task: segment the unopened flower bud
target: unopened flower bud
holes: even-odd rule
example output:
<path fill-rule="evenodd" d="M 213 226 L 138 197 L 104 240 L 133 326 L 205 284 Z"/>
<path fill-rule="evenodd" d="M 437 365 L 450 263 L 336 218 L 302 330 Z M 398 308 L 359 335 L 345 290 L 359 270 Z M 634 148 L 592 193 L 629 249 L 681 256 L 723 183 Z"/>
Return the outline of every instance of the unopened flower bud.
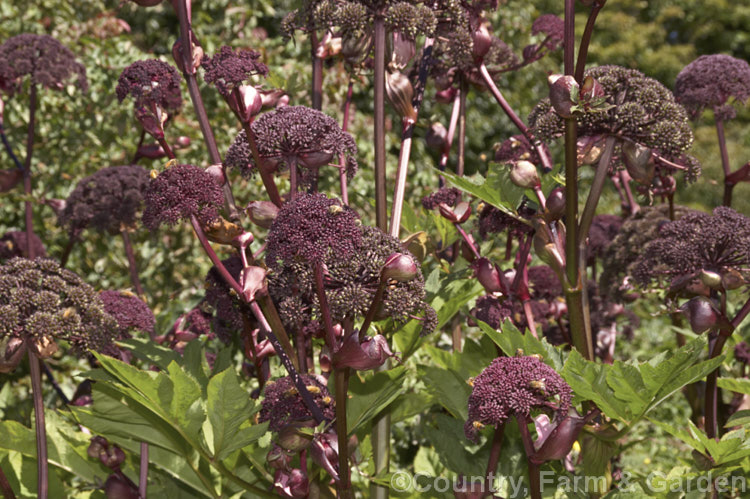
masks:
<path fill-rule="evenodd" d="M 490 260 L 484 257 L 480 257 L 472 265 L 476 276 L 478 280 L 488 293 L 504 292 L 498 269 Z"/>
<path fill-rule="evenodd" d="M 243 269 L 240 276 L 240 285 L 243 291 L 243 297 L 247 302 L 251 302 L 255 300 L 257 296 L 263 296 L 268 293 L 267 286 L 266 275 L 267 271 L 261 267 L 255 266 L 251 266 Z"/>
<path fill-rule="evenodd" d="M 472 53 L 473 57 L 476 62 L 482 62 L 489 51 L 492 45 L 493 38 L 489 30 L 486 22 L 483 19 L 479 24 L 477 28 L 472 34 L 472 40 L 473 44 Z"/>
<path fill-rule="evenodd" d="M 541 464 L 547 461 L 563 459 L 569 453 L 581 430 L 585 425 L 585 420 L 576 413 L 574 409 L 569 414 L 556 425 L 551 424 L 548 416 L 544 414 L 541 415 L 534 420 L 539 437 L 534 444 L 536 451 L 531 458 L 534 463 Z"/>
<path fill-rule="evenodd" d="M 556 113 L 563 118 L 572 118 L 574 115 L 574 108 L 578 100 L 579 90 L 579 86 L 574 77 L 570 75 L 565 75 L 556 74 L 548 76 L 548 80 L 550 91 L 549 96 L 551 104 Z"/>
<path fill-rule="evenodd" d="M 191 30 L 190 34 L 192 49 L 192 63 L 186 66 L 185 61 L 186 57 L 183 53 L 184 48 L 182 39 L 180 38 L 173 44 L 172 53 L 175 64 L 178 70 L 185 74 L 195 74 L 200 65 L 204 52 Z"/>
<path fill-rule="evenodd" d="M 223 169 L 222 165 L 218 164 L 213 164 L 206 168 L 205 170 L 214 180 L 219 186 L 223 186 L 226 182 L 226 176 Z"/>
<path fill-rule="evenodd" d="M 408 77 L 399 71 L 395 71 L 386 74 L 386 95 L 389 101 L 397 112 L 405 121 L 412 122 L 416 121 L 417 115 L 412 103 L 414 92 L 413 87 Z"/>
<path fill-rule="evenodd" d="M 354 334 L 349 336 L 342 346 L 335 354 L 333 360 L 334 366 L 338 368 L 347 367 L 357 370 L 363 371 L 377 368 L 384 364 L 387 359 L 396 356 L 391 350 L 384 336 L 380 335 L 376 335 L 372 337 L 367 337 L 360 343 L 358 335 Z"/>
<path fill-rule="evenodd" d="M 587 136 L 578 138 L 577 143 L 577 162 L 579 166 L 584 165 L 592 165 L 598 162 L 604 150 L 604 138 L 600 135 L 593 136 Z"/>
<path fill-rule="evenodd" d="M 516 186 L 529 189 L 539 186 L 541 182 L 535 165 L 529 161 L 523 160 L 513 162 L 510 172 L 510 179 Z"/>
<path fill-rule="evenodd" d="M 278 434 L 277 442 L 280 447 L 290 452 L 295 453 L 305 449 L 309 446 L 312 441 L 313 435 L 312 428 L 306 425 L 300 423 L 296 423 L 285 426 Z"/>
<path fill-rule="evenodd" d="M 168 118 L 168 113 L 157 105 L 154 105 L 156 112 L 152 112 L 148 109 L 144 107 L 136 107 L 134 111 L 136 119 L 137 119 L 146 132 L 158 140 L 164 139 L 164 124 Z"/>
<path fill-rule="evenodd" d="M 0 340 L 0 373 L 10 373 L 16 368 L 23 358 L 26 351 L 24 343 L 22 339 L 17 337 L 7 337 Z"/>
<path fill-rule="evenodd" d="M 565 195 L 563 187 L 557 187 L 549 193 L 546 203 L 547 212 L 550 220 L 558 220 L 565 214 Z"/>
<path fill-rule="evenodd" d="M 580 96 L 581 100 L 588 101 L 601 98 L 605 96 L 605 91 L 603 86 L 595 79 L 590 75 L 585 77 L 582 84 L 580 88 Z"/>
<path fill-rule="evenodd" d="M 161 0 L 130 0 L 140 6 L 147 7 L 149 7 L 158 5 L 163 1 Z"/>
<path fill-rule="evenodd" d="M 722 273 L 722 285 L 723 289 L 728 290 L 733 290 L 743 286 L 746 282 L 742 275 L 738 270 L 734 269 L 728 269 Z"/>
<path fill-rule="evenodd" d="M 137 151 L 137 158 L 143 157 L 149 159 L 160 159 L 166 157 L 166 153 L 162 146 L 158 144 L 146 144 L 139 147 Z"/>
<path fill-rule="evenodd" d="M 387 259 L 381 271 L 381 279 L 385 279 L 388 280 L 393 279 L 399 282 L 407 282 L 412 280 L 418 275 L 418 269 L 412 257 L 402 253 L 392 253 Z"/>
<path fill-rule="evenodd" d="M 425 136 L 425 140 L 428 147 L 441 151 L 446 147 L 448 133 L 447 130 L 441 123 L 437 122 L 431 125 Z"/>
<path fill-rule="evenodd" d="M 282 98 L 286 96 L 284 89 L 274 89 L 272 90 L 262 90 L 259 92 L 261 99 L 262 104 L 262 108 L 273 108 L 277 106 Z"/>
<path fill-rule="evenodd" d="M 239 120 L 243 122 L 248 122 L 262 110 L 263 101 L 261 95 L 255 87 L 251 85 L 243 85 L 233 89 L 226 101 Z"/>
<path fill-rule="evenodd" d="M 396 31 L 393 34 L 393 44 L 392 61 L 391 66 L 399 70 L 403 70 L 409 63 L 416 53 L 416 41 L 400 32 Z"/>
<path fill-rule="evenodd" d="M 311 449 L 311 457 L 316 464 L 327 471 L 335 481 L 339 479 L 337 467 L 338 463 L 338 439 L 336 433 L 331 432 L 329 433 L 319 433 L 314 436 Z"/>
<path fill-rule="evenodd" d="M 640 144 L 629 141 L 624 141 L 621 147 L 622 151 L 622 158 L 628 172 L 633 179 L 640 184 L 645 185 L 650 185 L 653 179 L 655 172 L 655 164 L 651 149 Z"/>
<path fill-rule="evenodd" d="M 183 149 L 189 147 L 191 143 L 191 139 L 189 137 L 185 136 L 179 136 L 175 139 L 174 143 L 174 147 L 178 149 Z"/>
<path fill-rule="evenodd" d="M 702 283 L 706 286 L 712 289 L 717 290 L 722 289 L 722 276 L 717 272 L 709 270 L 702 269 L 699 274 L 699 278 Z"/>
<path fill-rule="evenodd" d="M 313 170 L 329 164 L 332 160 L 334 156 L 333 153 L 324 151 L 312 151 L 298 154 L 298 158 L 301 164 L 307 168 Z"/>
<path fill-rule="evenodd" d="M 273 203 L 269 201 L 254 201 L 249 203 L 245 209 L 246 213 L 252 222 L 260 227 L 268 229 L 276 218 L 280 209 Z"/>
<path fill-rule="evenodd" d="M 698 296 L 693 298 L 679 308 L 687 317 L 692 330 L 696 334 L 701 334 L 715 327 L 719 322 L 719 313 L 709 298 L 702 296 Z"/>
<path fill-rule="evenodd" d="M 439 203 L 438 206 L 439 211 L 442 216 L 453 223 L 460 224 L 465 222 L 471 214 L 471 205 L 467 202 L 463 201 L 458 203 L 454 208 L 444 203 Z"/>

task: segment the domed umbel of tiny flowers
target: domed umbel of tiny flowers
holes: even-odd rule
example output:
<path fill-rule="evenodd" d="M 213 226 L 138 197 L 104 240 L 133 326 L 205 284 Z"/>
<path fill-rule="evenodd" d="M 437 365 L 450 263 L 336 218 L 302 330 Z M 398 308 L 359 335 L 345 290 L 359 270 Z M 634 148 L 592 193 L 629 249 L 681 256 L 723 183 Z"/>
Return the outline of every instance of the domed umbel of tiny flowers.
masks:
<path fill-rule="evenodd" d="M 269 231 L 266 253 L 266 263 L 271 268 L 277 268 L 280 262 L 290 264 L 297 260 L 312 264 L 322 262 L 329 252 L 346 258 L 352 255 L 361 242 L 360 223 L 355 212 L 337 200 L 328 198 L 322 193 L 308 194 L 303 193 L 291 201 L 284 204 L 280 210 Z"/>
<path fill-rule="evenodd" d="M 252 77 L 259 76 L 265 77 L 269 74 L 267 66 L 259 61 L 260 53 L 254 50 L 242 49 L 235 50 L 227 46 L 222 46 L 214 56 L 204 56 L 201 61 L 201 65 L 205 72 L 204 78 L 207 83 L 213 84 L 225 98 L 236 88 L 246 84 L 253 84 Z"/>
<path fill-rule="evenodd" d="M 473 389 L 468 402 L 468 419 L 464 427 L 466 437 L 475 442 L 478 438 L 478 430 L 487 425 L 499 425 L 505 423 L 508 418 L 515 415 L 529 417 L 533 411 L 554 413 L 554 419 L 559 421 L 568 415 L 573 391 L 558 373 L 535 356 L 521 356 L 496 358 L 482 373 L 473 380 Z"/>
<path fill-rule="evenodd" d="M 314 422 L 314 418 L 310 411 L 303 401 L 291 377 L 287 376 L 267 383 L 259 415 L 259 422 L 269 421 L 269 431 L 279 432 L 290 424 Z M 335 404 L 327 388 L 324 378 L 315 375 L 301 374 L 302 381 L 316 404 L 320 409 L 325 419 L 331 421 L 334 417 L 334 408 Z"/>
<path fill-rule="evenodd" d="M 137 61 L 126 68 L 120 75 L 116 89 L 116 95 L 121 103 L 128 95 L 134 99 L 136 107 L 156 105 L 170 113 L 178 111 L 181 106 L 182 100 L 180 90 L 181 77 L 176 68 L 158 59 L 151 59 Z"/>
<path fill-rule="evenodd" d="M 138 165 L 125 165 L 104 168 L 89 176 L 82 179 L 68 197 L 58 220 L 71 234 L 75 234 L 89 227 L 99 231 L 107 231 L 111 233 L 118 233 L 125 227 L 135 226 L 138 212 L 143 208 L 143 194 L 149 183 L 149 172 Z"/>
<path fill-rule="evenodd" d="M 153 313 L 147 304 L 132 292 L 107 290 L 99 293 L 99 296 L 104 306 L 106 312 L 115 319 L 119 327 L 119 332 L 117 339 L 126 339 L 131 337 L 131 332 L 135 330 L 140 331 L 148 335 L 154 334 L 155 320 Z"/>
<path fill-rule="evenodd" d="M 107 348 L 118 329 L 115 319 L 106 313 L 103 303 L 94 289 L 73 272 L 60 268 L 57 262 L 49 259 L 35 259 L 15 258 L 0 267 L 0 337 L 22 337 L 38 356 L 45 357 L 57 349 L 52 345 L 57 339 L 68 342 L 72 351 L 80 355 L 90 349 L 101 351 Z"/>
<path fill-rule="evenodd" d="M 156 230 L 161 224 L 174 225 L 179 221 L 189 219 L 194 215 L 204 225 L 217 219 L 223 200 L 221 188 L 209 173 L 199 167 L 188 164 L 179 164 L 166 169 L 150 180 L 149 184 L 144 193 L 145 209 L 142 216 L 142 222 L 150 230 Z"/>
<path fill-rule="evenodd" d="M 731 101 L 743 103 L 750 97 L 750 64 L 743 60 L 722 54 L 702 55 L 686 66 L 677 76 L 674 93 L 677 100 L 686 108 L 692 119 L 698 119 L 706 108 L 713 109 L 716 121 L 724 121 L 732 119 L 737 115 Z"/>
<path fill-rule="evenodd" d="M 283 166 L 286 170 L 292 166 L 301 167 L 309 171 L 316 171 L 321 167 L 337 159 L 342 153 L 346 158 L 346 171 L 349 178 L 353 177 L 357 169 L 356 153 L 357 147 L 351 135 L 343 131 L 335 120 L 321 112 L 304 106 L 284 106 L 264 114 L 252 123 L 251 129 L 255 136 L 259 155 L 262 163 L 261 167 L 270 171 L 277 171 Z M 237 168 L 246 177 L 251 176 L 258 167 L 253 161 L 245 132 L 241 131 L 228 151 L 225 160 L 225 164 Z"/>
<path fill-rule="evenodd" d="M 693 135 L 685 109 L 676 101 L 672 92 L 659 82 L 636 70 L 610 65 L 590 68 L 585 75 L 594 79 L 603 89 L 609 109 L 583 113 L 577 117 L 579 137 L 594 137 L 615 136 L 623 142 L 649 148 L 660 157 L 684 166 L 687 180 L 694 180 L 700 173 L 700 166 L 695 159 L 685 155 L 685 151 L 692 145 Z M 536 135 L 544 140 L 562 136 L 564 131 L 564 120 L 553 109 L 549 99 L 543 99 L 530 113 L 529 122 Z M 657 161 L 657 166 L 667 165 Z"/>
<path fill-rule="evenodd" d="M 80 90 L 86 91 L 88 87 L 85 68 L 82 64 L 76 62 L 74 54 L 57 40 L 51 36 L 31 34 L 27 33 L 11 37 L 0 46 L 0 89 L 12 93 L 20 89 L 23 76 L 30 75 L 33 84 L 41 85 L 47 88 L 58 90 L 62 89 L 66 83 L 75 78 L 76 84 Z"/>
<path fill-rule="evenodd" d="M 750 265 L 750 218 L 740 214 L 728 207 L 718 207 L 710 214 L 699 212 L 693 212 L 685 215 L 678 220 L 664 224 L 657 232 L 657 238 L 650 243 L 642 253 L 635 267 L 634 276 L 639 283 L 644 286 L 660 276 L 666 276 L 674 278 L 698 278 L 701 272 L 719 275 L 717 284 L 720 288 L 724 282 L 738 280 L 740 284 L 747 282 Z"/>

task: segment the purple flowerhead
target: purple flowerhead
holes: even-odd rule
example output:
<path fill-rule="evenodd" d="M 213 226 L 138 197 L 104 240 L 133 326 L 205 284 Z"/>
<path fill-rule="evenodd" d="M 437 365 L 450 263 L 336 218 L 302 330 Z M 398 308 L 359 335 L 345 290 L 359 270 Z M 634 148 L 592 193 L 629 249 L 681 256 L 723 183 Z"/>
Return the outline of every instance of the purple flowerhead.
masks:
<path fill-rule="evenodd" d="M 82 91 L 86 91 L 88 87 L 85 68 L 82 64 L 76 62 L 74 54 L 53 37 L 46 35 L 27 34 L 11 37 L 0 46 L 0 90 L 5 90 L 11 94 L 20 89 L 23 76 L 30 75 L 33 84 L 41 85 L 47 88 L 59 90 L 63 88 L 66 83 L 75 77 L 77 87 Z"/>
<path fill-rule="evenodd" d="M 222 46 L 214 56 L 204 56 L 200 62 L 205 72 L 204 78 L 207 83 L 213 84 L 224 97 L 229 96 L 234 88 L 247 84 L 253 85 L 253 78 L 257 76 L 267 77 L 268 69 L 266 65 L 260 62 L 260 53 L 253 50 L 233 49 L 227 46 Z"/>
<path fill-rule="evenodd" d="M 604 93 L 606 107 L 602 110 L 594 110 L 577 115 L 579 137 L 617 136 L 622 143 L 647 149 L 649 160 L 652 152 L 668 160 L 683 165 L 687 180 L 693 180 L 700 174 L 700 166 L 694 159 L 685 157 L 685 152 L 693 143 L 693 134 L 685 109 L 676 101 L 672 92 L 655 79 L 647 77 L 639 71 L 611 65 L 591 68 L 584 74 L 593 78 Z M 550 139 L 562 136 L 564 129 L 564 120 L 553 108 L 549 99 L 544 99 L 530 112 L 529 125 L 541 139 Z M 663 168 L 670 168 L 666 163 L 660 163 Z M 622 155 L 618 152 L 617 159 Z"/>
<path fill-rule="evenodd" d="M 279 268 L 281 262 L 288 264 L 298 261 L 314 264 L 322 263 L 330 253 L 342 259 L 351 257 L 360 244 L 362 239 L 359 220 L 355 212 L 337 200 L 327 198 L 324 194 L 303 194 L 282 206 L 269 231 L 266 253 L 266 263 L 272 269 Z"/>
<path fill-rule="evenodd" d="M 587 261 L 589 265 L 593 265 L 597 257 L 601 258 L 613 240 L 617 235 L 623 223 L 623 219 L 615 215 L 602 214 L 594 216 L 589 233 L 589 240 L 586 249 Z"/>
<path fill-rule="evenodd" d="M 117 99 L 121 102 L 130 95 L 134 100 L 137 108 L 143 107 L 150 108 L 157 106 L 171 114 L 178 111 L 182 102 L 180 91 L 181 78 L 177 70 L 172 66 L 157 59 L 137 61 L 126 68 L 120 75 L 116 89 Z"/>
<path fill-rule="evenodd" d="M 138 211 L 143 207 L 143 194 L 149 183 L 148 170 L 136 165 L 106 167 L 81 180 L 70 194 L 58 219 L 59 223 L 66 228 L 70 234 L 76 234 L 89 227 L 102 232 L 118 233 L 126 228 L 135 226 Z"/>
<path fill-rule="evenodd" d="M 468 402 L 469 416 L 464 428 L 466 437 L 475 442 L 478 438 L 478 430 L 487 425 L 500 425 L 513 415 L 529 417 L 533 411 L 552 412 L 555 416 L 554 420 L 559 420 L 568 415 L 573 391 L 557 372 L 532 355 L 522 357 L 505 357 L 497 358 L 478 376 L 473 381 L 473 389 Z"/>
<path fill-rule="evenodd" d="M 722 54 L 702 55 L 689 64 L 678 74 L 675 84 L 675 98 L 686 108 L 692 119 L 698 119 L 706 108 L 713 109 L 716 121 L 725 121 L 735 118 L 736 112 L 731 101 L 743 103 L 750 97 L 750 64 L 743 60 Z"/>
<path fill-rule="evenodd" d="M 313 416 L 303 401 L 291 377 L 287 376 L 270 382 L 266 384 L 264 397 L 259 415 L 259 422 L 269 421 L 269 429 L 274 432 L 279 432 L 289 425 L 296 423 L 314 422 Z M 305 386 L 309 392 L 327 420 L 332 420 L 335 416 L 334 410 L 335 404 L 326 386 L 325 379 L 315 375 L 300 374 Z"/>
<path fill-rule="evenodd" d="M 644 286 L 660 276 L 667 276 L 673 278 L 699 278 L 701 273 L 718 276 L 717 287 L 728 289 L 738 287 L 733 284 L 738 278 L 740 285 L 747 282 L 750 259 L 750 218 L 738 213 L 730 208 L 718 207 L 710 214 L 699 212 L 693 212 L 682 216 L 679 220 L 667 223 L 658 229 L 657 237 L 645 248 L 635 267 L 634 276 L 639 283 Z"/>
<path fill-rule="evenodd" d="M 73 272 L 59 267 L 54 260 L 38 258 L 34 260 L 15 258 L 0 266 L 0 338 L 11 337 L 22 337 L 41 357 L 47 357 L 57 350 L 55 340 L 68 341 L 74 354 L 83 354 L 89 349 L 101 351 L 109 345 L 118 328 L 115 319 L 106 313 L 104 306 L 96 291 Z"/>
<path fill-rule="evenodd" d="M 246 177 L 252 176 L 258 167 L 268 171 L 278 171 L 282 168 L 301 167 L 308 171 L 316 171 L 321 167 L 338 160 L 339 154 L 347 157 L 345 166 L 349 179 L 355 175 L 357 168 L 356 154 L 357 148 L 353 137 L 348 133 L 343 131 L 335 120 L 321 112 L 304 106 L 284 106 L 264 114 L 252 123 L 251 128 L 255 136 L 262 165 L 255 165 L 250 150 L 245 132 L 240 132 L 228 151 L 225 160 L 225 164 L 238 169 Z"/>
<path fill-rule="evenodd" d="M 510 237 L 519 237 L 533 232 L 533 227 L 529 224 L 524 223 L 516 218 L 486 203 L 479 211 L 479 230 L 481 238 L 485 240 L 490 233 L 499 233 L 508 230 Z M 529 219 L 533 216 L 535 212 L 523 205 L 518 213 L 524 218 Z"/>
<path fill-rule="evenodd" d="M 26 243 L 27 239 L 25 231 L 7 231 L 0 239 L 0 262 L 11 259 L 15 257 L 22 257 L 28 254 L 28 248 Z M 32 233 L 31 241 L 34 252 L 37 257 L 46 257 L 46 250 L 41 240 L 36 234 Z"/>
<path fill-rule="evenodd" d="M 427 210 L 434 210 L 442 203 L 450 207 L 454 207 L 461 200 L 461 191 L 456 188 L 450 188 L 444 187 L 422 198 L 422 206 Z"/>
<path fill-rule="evenodd" d="M 750 365 L 750 344 L 743 341 L 738 343 L 735 347 L 734 352 L 734 357 L 737 361 L 742 363 L 746 365 Z"/>
<path fill-rule="evenodd" d="M 124 291 L 107 291 L 99 292 L 99 297 L 104 305 L 105 312 L 115 319 L 119 327 L 119 333 L 116 339 L 126 339 L 131 337 L 130 333 L 134 330 L 138 330 L 151 336 L 154 332 L 155 320 L 153 313 L 147 304 L 137 296 L 132 293 Z"/>
<path fill-rule="evenodd" d="M 486 323 L 494 329 L 499 329 L 505 319 L 510 318 L 513 314 L 513 307 L 509 305 L 506 301 L 502 302 L 496 297 L 492 295 L 483 295 L 477 299 L 475 307 L 471 311 L 471 315 Z"/>
<path fill-rule="evenodd" d="M 182 220 L 195 216 L 201 224 L 205 225 L 217 219 L 223 202 L 222 190 L 209 173 L 199 167 L 188 164 L 179 164 L 166 169 L 150 180 L 149 184 L 144 194 L 145 208 L 142 217 L 143 224 L 150 230 L 155 230 L 163 223 L 171 226 Z"/>
<path fill-rule="evenodd" d="M 548 266 L 541 265 L 528 267 L 528 276 L 532 297 L 535 298 L 550 300 L 562 296 L 562 286 L 558 277 L 554 270 Z"/>

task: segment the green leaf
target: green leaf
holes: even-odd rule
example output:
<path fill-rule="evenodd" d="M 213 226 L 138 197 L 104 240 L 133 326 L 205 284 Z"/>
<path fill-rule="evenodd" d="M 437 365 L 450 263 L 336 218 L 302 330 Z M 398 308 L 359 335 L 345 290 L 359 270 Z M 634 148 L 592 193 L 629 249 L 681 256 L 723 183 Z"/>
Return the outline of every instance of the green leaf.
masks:
<path fill-rule="evenodd" d="M 373 418 L 398 397 L 405 390 L 403 383 L 406 371 L 406 367 L 400 366 L 390 370 L 370 374 L 361 379 L 359 375 L 351 376 L 349 382 L 349 392 L 352 396 L 347 402 L 347 420 L 350 434 Z"/>
<path fill-rule="evenodd" d="M 543 338 L 539 340 L 535 338 L 530 334 L 522 334 L 510 320 L 505 320 L 501 327 L 501 331 L 496 330 L 486 323 L 480 320 L 477 320 L 478 325 L 485 334 L 490 337 L 497 346 L 508 356 L 515 356 L 519 349 L 523 351 L 525 355 L 532 355 L 536 354 L 541 355 L 545 363 L 557 371 L 561 371 L 564 365 L 567 354 L 561 347 L 555 347 L 551 345 Z"/>
<path fill-rule="evenodd" d="M 465 421 L 468 417 L 468 399 L 471 393 L 471 388 L 467 381 L 452 369 L 445 369 L 433 366 L 419 366 L 418 369 L 419 376 L 424 382 L 429 393 L 458 420 Z"/>
<path fill-rule="evenodd" d="M 606 382 L 607 366 L 585 360 L 576 350 L 572 350 L 561 374 L 576 394 L 584 399 L 593 401 L 609 417 L 628 422 L 630 415 L 627 405 L 615 397 L 614 392 Z"/>
<path fill-rule="evenodd" d="M 627 403 L 630 414 L 640 415 L 644 412 L 651 398 L 651 394 L 646 388 L 638 368 L 632 365 L 624 363 L 616 360 L 606 374 L 606 379 L 607 383 L 617 395 L 617 398 Z"/>
<path fill-rule="evenodd" d="M 511 216 L 518 218 L 517 209 L 524 195 L 524 189 L 516 186 L 510 181 L 508 166 L 497 164 L 489 164 L 488 175 L 486 179 L 478 175 L 471 177 L 461 177 L 448 171 L 440 173 L 455 187 L 480 199 Z M 527 223 L 524 219 L 523 223 Z"/>
<path fill-rule="evenodd" d="M 737 426 L 742 426 L 750 424 L 750 410 L 742 410 L 732 414 L 725 425 L 726 428 Z"/>
<path fill-rule="evenodd" d="M 750 395 L 750 379 L 719 378 L 717 381 L 717 386 L 730 391 L 748 395 Z"/>
<path fill-rule="evenodd" d="M 163 347 L 149 339 L 137 338 L 131 338 L 117 342 L 132 353 L 137 359 L 154 364 L 162 370 L 166 370 L 167 366 L 172 362 L 182 362 L 178 353 L 171 349 Z"/>
<path fill-rule="evenodd" d="M 237 447 L 230 445 L 235 441 L 241 425 L 249 419 L 253 405 L 246 391 L 240 386 L 234 369 L 226 369 L 209 380 L 207 391 L 207 412 L 213 435 L 213 452 L 216 460 L 223 460 L 231 451 L 242 447 Z M 227 448 L 233 449 L 227 452 Z"/>
<path fill-rule="evenodd" d="M 476 454 L 471 452 L 465 448 L 464 444 L 469 444 L 464 434 L 463 427 L 463 421 L 451 418 L 444 414 L 437 414 L 435 418 L 436 426 L 428 425 L 422 426 L 426 436 L 436 451 L 442 463 L 449 469 L 457 473 L 462 473 L 467 476 L 483 476 L 488 458 L 488 453 L 484 449 Z"/>
<path fill-rule="evenodd" d="M 197 438 L 206 417 L 206 413 L 200 387 L 197 381 L 173 361 L 168 367 L 169 377 L 173 385 L 173 392 L 170 398 L 163 395 L 162 403 L 169 401 L 170 414 L 175 422 L 180 426 L 187 438 L 194 438 L 192 446 L 197 447 Z"/>

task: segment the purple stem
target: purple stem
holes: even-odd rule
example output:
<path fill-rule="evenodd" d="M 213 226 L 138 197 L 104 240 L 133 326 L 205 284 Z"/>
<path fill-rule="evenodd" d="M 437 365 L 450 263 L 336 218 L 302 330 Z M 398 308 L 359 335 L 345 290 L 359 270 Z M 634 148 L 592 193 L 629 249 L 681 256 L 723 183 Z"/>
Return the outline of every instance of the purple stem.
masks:
<path fill-rule="evenodd" d="M 526 417 L 515 414 L 525 451 L 527 455 L 527 459 L 530 487 L 530 497 L 533 499 L 542 499 L 539 470 L 540 472 L 539 466 L 532 461 L 532 457 L 534 453 L 533 441 L 532 440 L 528 428 L 528 422 Z"/>
<path fill-rule="evenodd" d="M 141 131 L 140 138 L 136 147 L 132 158 L 130 162 L 131 164 L 135 164 L 136 162 L 140 157 L 139 152 L 142 145 L 145 139 L 145 137 L 146 133 L 145 128 L 141 128 Z"/>
<path fill-rule="evenodd" d="M 441 155 L 438 168 L 442 171 L 445 171 L 448 161 L 450 152 L 457 126 L 460 110 L 460 91 L 456 95 L 453 102 L 452 111 L 447 134 L 446 142 Z M 445 180 L 442 174 L 439 178 L 439 187 L 442 188 L 445 184 Z"/>
<path fill-rule="evenodd" d="M 0 119 L 0 137 L 6 150 L 6 151 L 13 161 L 17 169 L 24 170 L 24 166 L 23 165 L 15 154 L 9 142 L 5 133 L 3 125 Z"/>
<path fill-rule="evenodd" d="M 0 466 L 0 491 L 5 499 L 16 499 L 14 492 L 5 474 Z"/>
<path fill-rule="evenodd" d="M 32 386 L 32 391 L 35 419 L 37 460 L 38 470 L 38 493 L 37 497 L 40 499 L 47 499 L 48 495 L 48 460 L 44 408 L 42 396 L 41 376 L 40 363 L 41 361 L 33 351 L 33 345 L 29 344 L 27 346 Z"/>
<path fill-rule="evenodd" d="M 497 469 L 504 436 L 505 423 L 501 423 L 500 425 L 495 427 L 493 439 L 491 446 L 490 455 L 486 469 L 485 494 L 490 494 L 492 490 L 493 486 L 492 478 Z"/>
<path fill-rule="evenodd" d="M 727 181 L 727 177 L 731 174 L 731 169 L 726 142 L 723 123 L 722 119 L 715 119 L 715 123 L 720 151 L 723 171 L 724 171 L 724 190 L 723 205 L 730 207 L 732 203 L 732 197 L 734 184 Z"/>
<path fill-rule="evenodd" d="M 345 205 L 349 205 L 348 195 L 347 176 L 345 160 L 345 157 L 342 153 L 339 157 L 339 175 L 341 195 L 342 201 Z M 353 80 L 350 78 L 348 85 L 347 93 L 344 108 L 342 123 L 342 131 L 347 132 L 348 130 L 350 109 L 353 95 Z"/>
<path fill-rule="evenodd" d="M 245 131 L 247 140 L 256 168 L 260 175 L 262 181 L 271 201 L 280 208 L 283 203 L 272 175 L 271 172 L 266 171 L 262 164 L 254 134 L 249 121 L 242 121 L 242 126 Z"/>
<path fill-rule="evenodd" d="M 25 227 L 27 246 L 27 258 L 33 259 L 37 256 L 34 253 L 34 247 L 31 242 L 34 235 L 33 226 L 33 216 L 31 196 L 32 194 L 32 184 L 31 161 L 33 152 L 35 125 L 35 117 L 37 105 L 37 88 L 36 84 L 32 83 L 30 89 L 29 121 L 28 125 L 27 134 L 26 153 L 23 176 L 24 192 L 26 199 L 24 202 L 25 212 Z"/>
<path fill-rule="evenodd" d="M 328 305 L 325 290 L 322 263 L 318 263 L 314 265 L 314 272 L 316 296 L 318 297 L 320 312 L 323 320 L 326 336 L 326 342 L 332 355 L 336 350 L 336 345 L 335 334 L 333 330 L 333 324 Z"/>
<path fill-rule="evenodd" d="M 212 164 L 223 164 L 216 142 L 202 99 L 193 67 L 193 53 L 191 33 L 192 29 L 188 18 L 186 2 L 183 0 L 179 0 L 172 3 L 176 10 L 179 22 L 180 37 L 183 42 L 182 54 L 185 71 L 183 75 L 187 83 L 189 92 L 202 134 L 206 143 Z M 223 192 L 225 200 L 225 204 L 230 220 L 235 221 L 240 219 L 239 211 L 236 206 L 226 171 L 226 167 L 223 166 L 226 180 L 223 186 Z"/>
<path fill-rule="evenodd" d="M 385 68 L 386 46 L 386 34 L 385 21 L 383 11 L 375 14 L 373 27 L 374 33 L 374 99 L 373 103 L 374 109 L 374 155 L 376 222 L 377 227 L 386 233 L 388 229 L 386 179 L 385 121 Z"/>
<path fill-rule="evenodd" d="M 140 499 L 146 499 L 147 495 L 148 476 L 149 458 L 149 447 L 148 443 L 142 442 L 140 444 L 140 458 L 139 481 L 138 487 L 139 491 Z"/>
<path fill-rule="evenodd" d="M 336 429 L 339 449 L 338 454 L 339 476 L 339 480 L 337 484 L 337 499 L 353 499 L 354 497 L 351 487 L 350 476 L 350 468 L 348 460 L 348 432 L 346 414 L 346 410 L 349 374 L 349 368 L 336 368 L 334 371 L 334 379 L 336 404 L 335 408 L 336 414 Z"/>
<path fill-rule="evenodd" d="M 165 152 L 166 156 L 170 159 L 176 159 L 176 157 L 174 153 L 164 138 L 163 137 L 161 138 L 157 138 L 157 141 L 162 148 Z"/>
<path fill-rule="evenodd" d="M 432 52 L 433 38 L 426 38 L 423 48 L 423 55 L 420 62 L 419 75 L 415 96 L 412 103 L 415 111 L 415 116 L 413 120 L 409 119 L 403 119 L 402 142 L 399 157 L 396 184 L 394 190 L 391 213 L 390 229 L 389 233 L 393 237 L 399 238 L 400 226 L 408 169 L 408 164 L 410 156 L 414 127 L 417 120 L 424 90 L 424 86 L 427 76 L 428 65 Z"/>
<path fill-rule="evenodd" d="M 456 175 L 463 176 L 465 168 L 465 155 L 466 123 L 466 107 L 468 88 L 468 84 L 465 77 L 462 73 L 459 79 L 460 83 L 459 92 L 459 106 L 458 129 L 458 145 L 456 169 Z"/>
<path fill-rule="evenodd" d="M 582 82 L 588 53 L 588 50 L 595 22 L 599 12 L 605 4 L 607 0 L 595 0 L 591 7 L 591 10 L 581 39 L 577 61 L 575 69 L 575 80 L 580 83 Z"/>

